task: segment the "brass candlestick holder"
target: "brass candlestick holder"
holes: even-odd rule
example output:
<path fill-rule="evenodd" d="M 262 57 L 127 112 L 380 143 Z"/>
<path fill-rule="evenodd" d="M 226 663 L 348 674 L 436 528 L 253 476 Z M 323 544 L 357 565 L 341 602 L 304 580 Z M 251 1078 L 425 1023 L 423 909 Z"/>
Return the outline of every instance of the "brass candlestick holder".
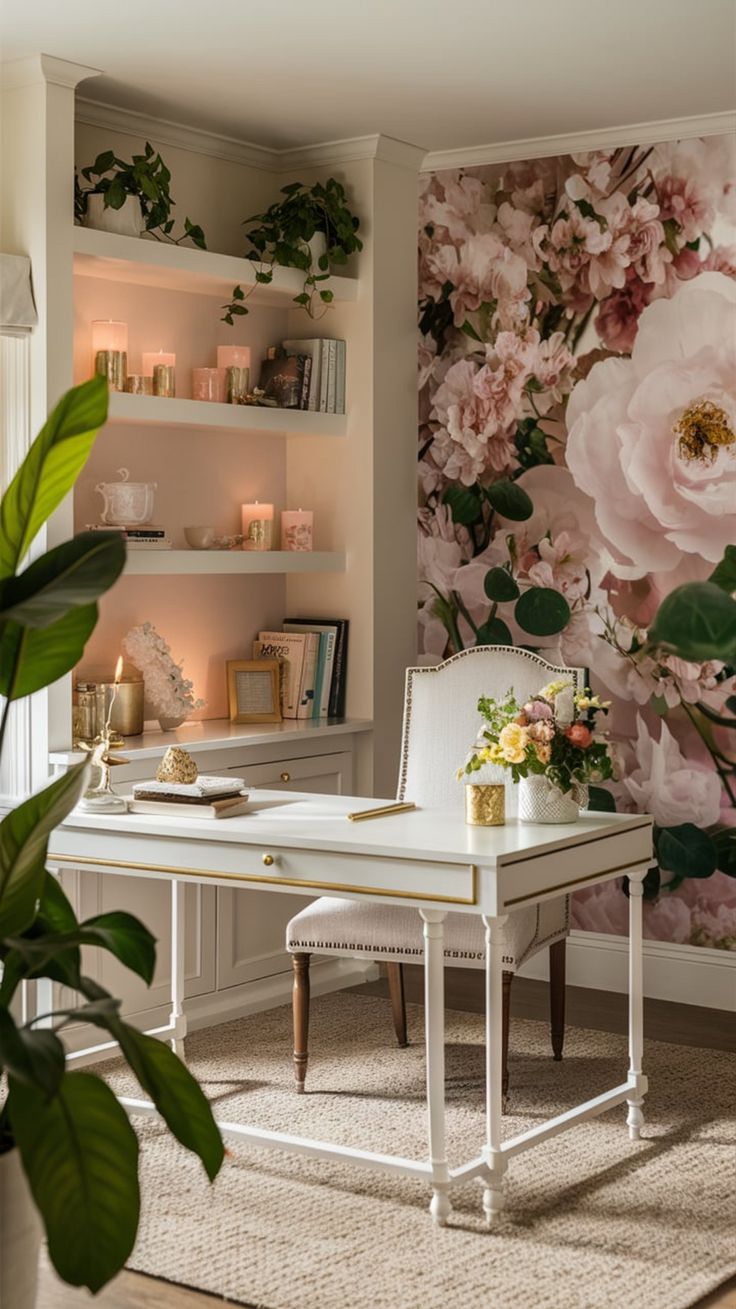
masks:
<path fill-rule="evenodd" d="M 125 800 L 113 791 L 111 785 L 111 767 L 117 764 L 128 763 L 127 758 L 111 753 L 112 739 L 111 718 L 122 673 L 123 662 L 122 657 L 118 659 L 113 690 L 105 723 L 98 739 L 89 750 L 94 780 L 79 802 L 79 807 L 83 810 L 93 812 L 124 812 L 128 809 Z"/>

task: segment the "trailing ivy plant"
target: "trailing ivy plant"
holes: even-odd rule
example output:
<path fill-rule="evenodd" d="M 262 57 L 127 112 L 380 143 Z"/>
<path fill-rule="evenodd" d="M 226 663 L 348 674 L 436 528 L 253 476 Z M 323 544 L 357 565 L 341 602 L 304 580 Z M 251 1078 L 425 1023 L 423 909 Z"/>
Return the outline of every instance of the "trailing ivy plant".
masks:
<path fill-rule="evenodd" d="M 100 194 L 104 196 L 104 207 L 119 210 L 130 195 L 140 200 L 145 230 L 156 238 L 178 244 L 188 239 L 200 249 L 207 249 L 203 229 L 186 217 L 184 221 L 184 232 L 178 238 L 172 235 L 175 221 L 170 215 L 175 202 L 170 192 L 171 173 L 158 152 L 146 141 L 143 154 L 133 155 L 131 163 L 118 158 L 112 149 L 99 154 L 93 164 L 81 170 L 82 175 L 90 185 L 83 187 L 75 170 L 75 216 L 81 223 L 86 215 L 89 194 Z"/>
<path fill-rule="evenodd" d="M 157 944 L 145 925 L 127 912 L 107 912 L 79 922 L 58 881 L 45 868 L 49 836 L 75 806 L 86 784 L 88 763 L 76 766 L 12 810 L 0 824 L 0 1083 L 6 1083 L 0 1114 L 0 1154 L 16 1147 L 46 1232 L 50 1257 L 62 1280 L 97 1291 L 123 1267 L 134 1245 L 139 1218 L 138 1139 L 123 1107 L 99 1075 L 67 1070 L 60 1032 L 69 1023 L 87 1022 L 110 1035 L 174 1136 L 200 1157 L 211 1180 L 224 1158 L 222 1141 L 203 1091 L 176 1055 L 164 1044 L 130 1026 L 120 1016 L 120 1001 L 84 974 L 80 947 L 102 947 L 150 985 L 154 972 Z M 125 545 L 118 533 L 84 532 L 22 566 L 30 544 L 77 479 L 107 414 L 107 383 L 98 377 L 68 392 L 54 409 L 0 503 L 0 695 L 6 700 L 0 721 L 1 750 L 12 703 L 49 685 L 75 666 L 97 621 L 97 598 L 116 581 L 125 563 Z M 23 981 L 44 978 L 75 993 L 81 1003 L 24 1021 L 17 1019 L 17 991 Z"/>
<path fill-rule="evenodd" d="M 298 181 L 281 188 L 281 193 L 285 198 L 272 204 L 265 212 L 244 220 L 244 226 L 252 227 L 247 236 L 252 248 L 244 256 L 257 264 L 254 284 L 246 293 L 240 285 L 234 288 L 231 301 L 225 306 L 222 320 L 232 326 L 235 318 L 249 313 L 246 302 L 257 286 L 272 283 L 274 266 L 292 267 L 304 272 L 302 290 L 293 298 L 296 304 L 305 308 L 311 318 L 321 317 L 333 299 L 333 292 L 323 284 L 328 280 L 330 265 L 343 266 L 350 255 L 363 249 L 362 242 L 358 236 L 359 220 L 348 208 L 345 188 L 334 177 L 308 188 Z M 326 237 L 326 253 L 320 256 L 315 267 L 308 243 L 319 232 Z"/>

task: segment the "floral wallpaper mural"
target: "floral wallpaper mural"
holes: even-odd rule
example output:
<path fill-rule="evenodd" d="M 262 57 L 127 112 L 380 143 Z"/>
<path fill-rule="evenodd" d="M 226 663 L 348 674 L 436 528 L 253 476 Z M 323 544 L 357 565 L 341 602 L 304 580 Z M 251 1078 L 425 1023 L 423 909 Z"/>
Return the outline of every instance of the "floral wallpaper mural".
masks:
<path fill-rule="evenodd" d="M 592 689 L 612 702 L 609 723 L 619 780 L 594 789 L 594 806 L 654 813 L 658 864 L 646 878 L 645 933 L 667 941 L 736 950 L 736 309 L 736 167 L 731 140 L 716 137 L 640 148 L 623 148 L 426 176 L 421 189 L 419 237 L 420 270 L 419 593 L 420 648 L 427 662 L 480 643 L 521 644 L 590 670 Z M 575 896 L 574 926 L 625 935 L 628 911 L 621 885 L 610 883 Z"/>

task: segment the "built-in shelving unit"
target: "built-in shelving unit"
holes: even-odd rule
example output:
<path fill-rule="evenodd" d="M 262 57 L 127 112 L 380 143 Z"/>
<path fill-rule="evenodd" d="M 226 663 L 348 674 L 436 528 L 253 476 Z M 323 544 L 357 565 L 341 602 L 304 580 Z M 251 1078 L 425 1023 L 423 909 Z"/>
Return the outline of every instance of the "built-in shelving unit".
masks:
<path fill-rule="evenodd" d="M 345 568 L 345 555 L 339 552 L 310 551 L 306 552 L 222 550 L 178 550 L 136 549 L 128 552 L 125 568 L 126 575 L 148 576 L 225 574 L 230 575 L 276 575 L 343 572 Z"/>
<path fill-rule="evenodd" d="M 338 437 L 346 435 L 346 414 L 331 414 L 258 406 L 222 404 L 179 398 L 168 398 L 112 392 L 110 396 L 109 417 L 112 421 L 149 427 L 174 427 L 278 435 L 333 436 Z"/>
<path fill-rule="evenodd" d="M 165 290 L 190 292 L 229 299 L 234 286 L 239 283 L 246 291 L 255 285 L 252 302 L 287 307 L 303 288 L 303 275 L 299 270 L 276 267 L 270 284 L 255 284 L 255 266 L 250 260 L 139 238 L 128 237 L 81 227 L 74 227 L 74 274 Z M 353 301 L 358 298 L 358 279 L 335 276 L 329 280 L 335 301 Z"/>

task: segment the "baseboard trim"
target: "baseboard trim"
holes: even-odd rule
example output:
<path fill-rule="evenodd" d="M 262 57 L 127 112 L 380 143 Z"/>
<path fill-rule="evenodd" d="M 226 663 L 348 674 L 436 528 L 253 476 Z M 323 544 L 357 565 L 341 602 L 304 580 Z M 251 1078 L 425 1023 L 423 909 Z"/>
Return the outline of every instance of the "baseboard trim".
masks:
<path fill-rule="evenodd" d="M 680 1003 L 736 1012 L 736 953 L 694 946 L 644 940 L 644 993 L 648 997 Z M 620 936 L 573 931 L 568 939 L 567 958 L 567 980 L 569 985 L 624 993 L 628 991 L 628 940 Z M 519 975 L 546 980 L 548 976 L 548 954 L 547 950 L 539 952 L 519 970 Z"/>

